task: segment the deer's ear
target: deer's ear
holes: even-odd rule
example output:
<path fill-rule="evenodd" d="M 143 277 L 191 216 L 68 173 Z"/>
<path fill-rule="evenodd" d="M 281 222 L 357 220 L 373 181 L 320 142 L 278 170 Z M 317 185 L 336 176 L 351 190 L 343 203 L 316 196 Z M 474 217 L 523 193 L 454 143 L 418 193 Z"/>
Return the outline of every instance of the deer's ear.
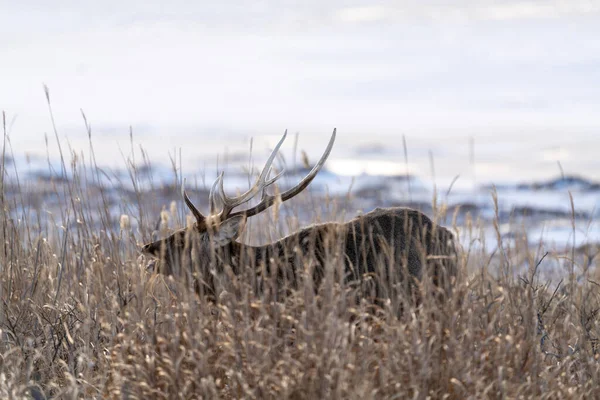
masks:
<path fill-rule="evenodd" d="M 159 255 L 161 243 L 161 241 L 157 241 L 144 245 L 142 248 L 142 253 L 150 255 Z"/>
<path fill-rule="evenodd" d="M 145 245 L 142 248 L 142 253 L 158 257 L 161 255 L 161 251 L 171 245 L 173 241 L 173 237 L 168 237 Z"/>
<path fill-rule="evenodd" d="M 223 246 L 229 243 L 233 240 L 240 234 L 245 217 L 239 214 L 238 216 L 233 217 L 226 220 L 221 223 L 217 231 L 212 235 L 211 240 L 214 246 Z"/>

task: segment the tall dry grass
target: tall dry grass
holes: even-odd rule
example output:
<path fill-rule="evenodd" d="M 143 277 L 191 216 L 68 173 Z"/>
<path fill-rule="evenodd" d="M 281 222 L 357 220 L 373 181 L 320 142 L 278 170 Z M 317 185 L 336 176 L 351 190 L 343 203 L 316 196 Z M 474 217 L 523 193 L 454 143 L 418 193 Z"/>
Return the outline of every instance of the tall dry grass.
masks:
<path fill-rule="evenodd" d="M 549 284 L 539 280 L 539 271 L 554 254 L 541 255 L 531 246 L 505 244 L 498 233 L 498 251 L 491 255 L 477 245 L 480 235 L 476 220 L 454 228 L 457 234 L 474 239 L 460 254 L 461 273 L 451 297 L 441 304 L 427 297 L 418 308 L 408 307 L 399 319 L 389 307 L 373 311 L 368 303 L 354 304 L 342 283 L 327 280 L 316 294 L 306 286 L 278 303 L 252 291 L 242 277 L 220 277 L 231 282 L 237 292 L 222 294 L 216 304 L 196 295 L 187 280 L 149 274 L 139 257 L 139 244 L 149 240 L 161 208 L 153 194 L 163 189 L 146 185 L 139 167 L 149 161 L 129 164 L 132 191 L 116 194 L 102 177 L 104 172 L 95 165 L 92 147 L 87 158 L 72 152 L 63 155 L 61 170 L 50 170 L 45 181 L 20 180 L 16 169 L 2 161 L 0 260 L 0 398 L 188 398 L 361 398 L 593 398 L 599 396 L 598 313 L 600 309 L 600 288 L 592 274 L 593 268 L 587 268 L 585 279 L 574 279 L 580 267 L 572 256 L 567 258 L 563 284 Z M 163 210 L 162 229 L 184 223 L 179 207 Z M 276 225 L 262 224 L 264 237 L 275 237 Z M 525 262 L 530 268 L 520 277 L 510 272 Z M 3 160 L 7 160 L 11 149 L 6 134 Z M 174 184 L 180 179 L 174 166 Z M 45 190 L 45 201 L 38 199 Z"/>

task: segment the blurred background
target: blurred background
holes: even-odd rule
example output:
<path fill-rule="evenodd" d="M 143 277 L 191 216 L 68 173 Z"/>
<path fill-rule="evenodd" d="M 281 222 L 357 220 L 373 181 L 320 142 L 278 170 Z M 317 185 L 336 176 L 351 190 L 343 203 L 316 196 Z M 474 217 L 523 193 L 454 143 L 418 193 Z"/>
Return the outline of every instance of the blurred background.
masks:
<path fill-rule="evenodd" d="M 34 172 L 59 154 L 43 87 L 48 86 L 59 139 L 76 151 L 87 151 L 89 144 L 81 109 L 89 121 L 98 164 L 112 168 L 125 168 L 128 154 L 142 145 L 158 172 L 164 165 L 167 177 L 171 160 L 175 154 L 184 177 L 204 173 L 210 183 L 216 172 L 216 159 L 247 164 L 251 138 L 258 163 L 286 129 L 297 134 L 297 149 L 305 150 L 312 162 L 320 156 L 335 126 L 339 135 L 324 176 L 331 190 L 348 191 L 352 177 L 359 177 L 352 189 L 364 195 L 380 193 L 373 205 L 387 202 L 430 203 L 434 189 L 447 202 L 490 211 L 492 183 L 500 190 L 499 204 L 509 214 L 517 208 L 556 219 L 572 217 L 569 190 L 580 215 L 591 220 L 600 206 L 600 131 L 600 2 L 595 0 L 505 1 L 300 1 L 112 1 L 95 2 L 26 0 L 2 3 L 0 17 L 0 108 L 5 111 L 14 160 L 22 170 Z M 282 153 L 293 160 L 294 139 L 288 139 Z M 585 235 L 599 231 L 592 224 Z"/>

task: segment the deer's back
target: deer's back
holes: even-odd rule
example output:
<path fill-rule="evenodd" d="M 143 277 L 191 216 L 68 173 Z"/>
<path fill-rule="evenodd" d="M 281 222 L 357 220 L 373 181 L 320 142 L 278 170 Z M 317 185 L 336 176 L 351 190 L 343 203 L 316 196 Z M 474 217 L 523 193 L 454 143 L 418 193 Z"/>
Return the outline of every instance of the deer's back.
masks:
<path fill-rule="evenodd" d="M 324 275 L 328 260 L 343 259 L 347 280 L 360 281 L 367 274 L 379 274 L 379 279 L 402 279 L 405 269 L 413 278 L 422 279 L 424 266 L 428 267 L 435 280 L 442 275 L 456 276 L 455 251 L 452 233 L 444 227 L 438 226 L 429 218 L 421 212 L 409 208 L 393 207 L 391 208 L 379 208 L 344 223 L 328 223 L 309 226 L 275 243 L 272 250 L 280 256 L 285 253 L 286 262 L 295 271 L 308 261 L 316 263 L 315 278 L 319 282 Z"/>

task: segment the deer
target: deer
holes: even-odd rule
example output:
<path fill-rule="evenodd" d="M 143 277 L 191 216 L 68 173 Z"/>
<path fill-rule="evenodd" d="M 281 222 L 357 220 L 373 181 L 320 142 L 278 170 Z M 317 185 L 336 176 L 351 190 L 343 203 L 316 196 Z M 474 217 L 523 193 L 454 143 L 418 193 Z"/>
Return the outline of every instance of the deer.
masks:
<path fill-rule="evenodd" d="M 259 246 L 253 246 L 237 241 L 244 230 L 247 219 L 295 197 L 306 189 L 323 167 L 334 145 L 337 133 L 334 129 L 328 144 L 320 159 L 298 184 L 283 192 L 267 190 L 284 174 L 284 170 L 272 177 L 273 163 L 287 135 L 286 131 L 269 156 L 255 182 L 246 192 L 234 197 L 227 195 L 224 188 L 224 171 L 218 175 L 209 192 L 209 215 L 202 214 L 187 195 L 184 182 L 182 186 L 182 198 L 196 221 L 190 227 L 177 230 L 167 237 L 142 246 L 142 253 L 151 256 L 156 262 L 152 267 L 164 275 L 176 275 L 184 272 L 193 276 L 196 292 L 214 300 L 218 298 L 218 284 L 224 276 L 240 277 L 249 270 L 256 281 L 251 283 L 257 292 L 264 291 L 266 286 L 284 287 L 290 290 L 298 289 L 300 281 L 308 280 L 317 291 L 324 279 L 335 279 L 357 289 L 358 295 L 376 301 L 401 296 L 410 296 L 415 287 L 427 274 L 437 288 L 448 289 L 456 275 L 456 252 L 453 233 L 448 229 L 438 225 L 420 211 L 403 207 L 378 208 L 343 223 L 331 222 L 309 225 L 274 242 Z M 234 210 L 260 197 L 258 204 L 241 210 Z"/>

